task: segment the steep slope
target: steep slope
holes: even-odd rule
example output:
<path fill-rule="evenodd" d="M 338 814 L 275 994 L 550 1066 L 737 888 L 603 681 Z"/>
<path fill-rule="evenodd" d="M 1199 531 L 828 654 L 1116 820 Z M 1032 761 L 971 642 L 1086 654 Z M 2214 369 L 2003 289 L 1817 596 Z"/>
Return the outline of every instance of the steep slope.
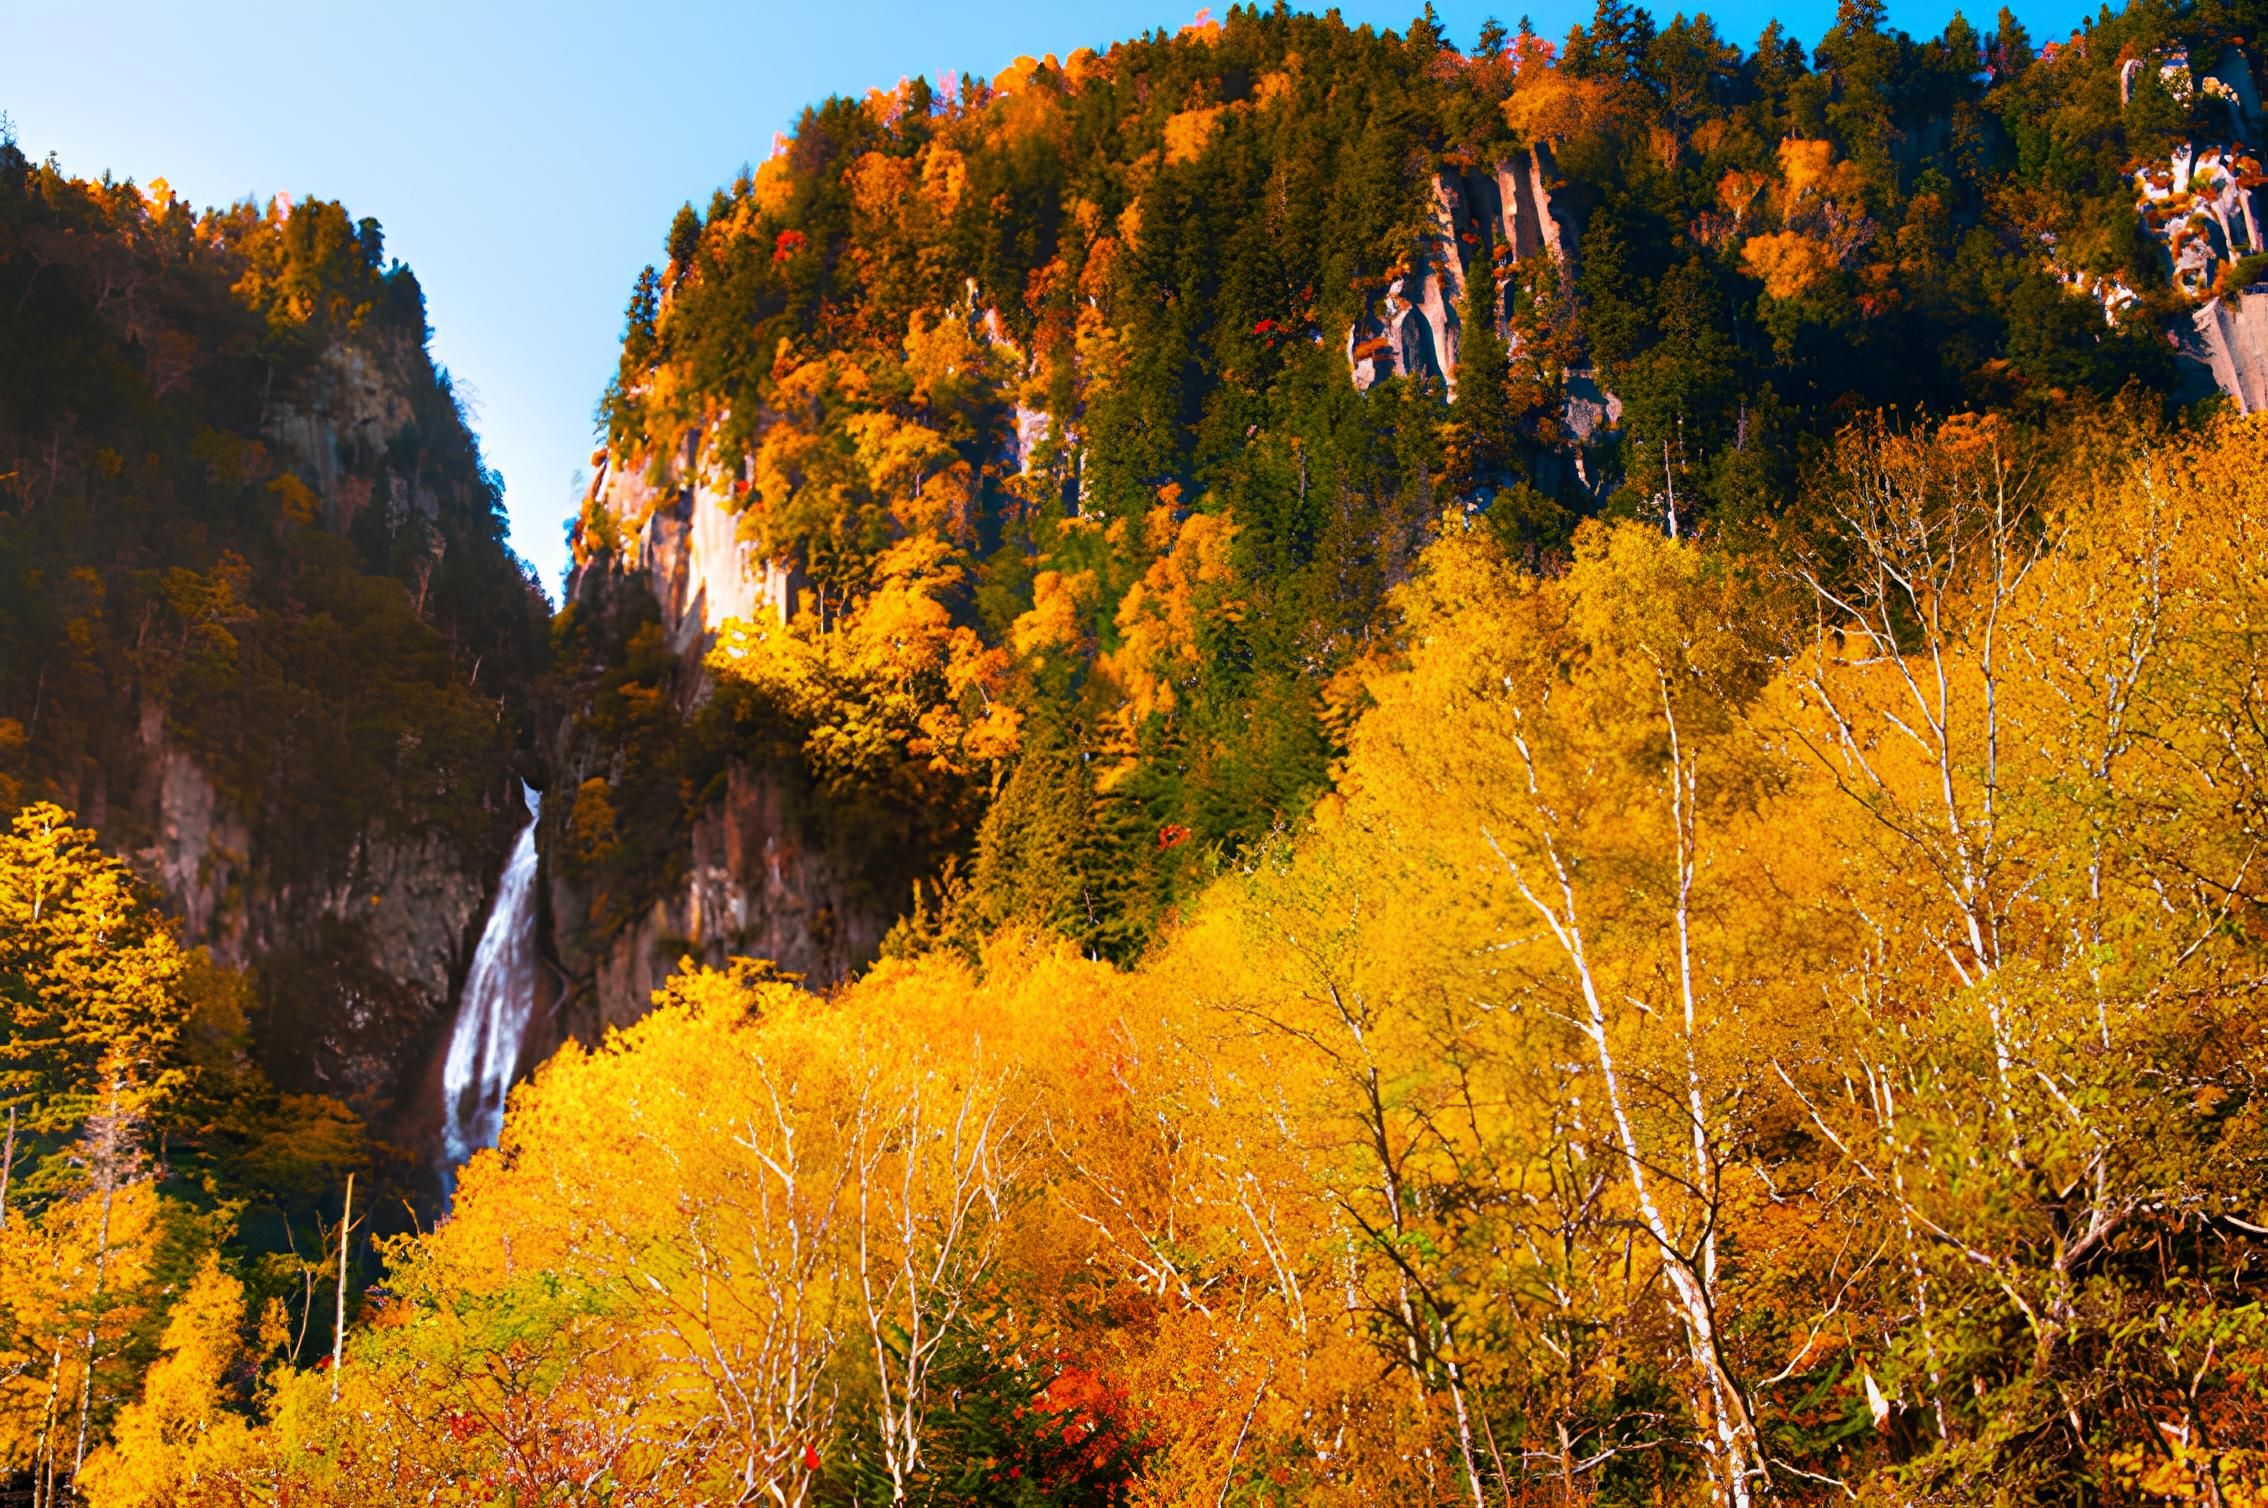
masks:
<path fill-rule="evenodd" d="M 26 157 L 0 144 L 0 776 L 10 796 L 51 796 L 74 808 L 158 885 L 191 941 L 256 970 L 265 1009 L 260 1040 L 280 1084 L 339 1093 L 388 1130 L 414 1101 L 515 823 L 517 746 L 544 661 L 545 601 L 505 546 L 499 492 L 426 345 L 422 294 L 407 268 L 385 262 L 378 225 L 321 200 L 194 214 L 164 187 L 78 180 Z"/>
<path fill-rule="evenodd" d="M 1673 532 L 1779 532 L 1803 472 L 1854 415 L 1975 408 L 2054 425 L 2115 398 L 2147 408 L 2190 386 L 2247 397 L 2249 321 L 2197 301 L 2244 287 L 2252 178 L 2232 153 L 2219 241 L 2197 251 L 2138 168 L 2240 131 L 2256 106 L 2240 16 L 2133 11 L 2036 52 L 2016 22 L 1916 41 L 1856 3 L 1810 54 L 1774 26 L 1745 53 L 1709 25 L 1608 4 L 1560 45 L 1491 27 L 1468 53 L 1422 19 L 1401 35 L 1240 6 L 1220 24 L 814 107 L 762 167 L 679 217 L 633 294 L 561 631 L 579 686 L 551 743 L 566 799 L 550 810 L 558 957 L 591 996 L 582 1023 L 634 1014 L 677 955 L 765 954 L 828 981 L 870 957 L 894 917 L 910 942 L 1030 920 L 1126 959 L 1199 880 L 1305 810 L 1337 757 L 1364 661 L 1396 640 L 1387 593 L 1446 513 L 1478 520 L 1524 557 L 1549 565 L 1581 516 L 1648 516 Z M 2218 58 L 2209 84 L 2185 89 L 2174 54 Z"/>

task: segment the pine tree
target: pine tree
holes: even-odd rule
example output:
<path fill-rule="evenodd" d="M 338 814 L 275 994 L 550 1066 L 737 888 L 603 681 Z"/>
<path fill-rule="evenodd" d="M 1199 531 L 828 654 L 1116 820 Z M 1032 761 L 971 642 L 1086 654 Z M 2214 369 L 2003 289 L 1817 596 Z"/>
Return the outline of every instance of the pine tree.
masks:
<path fill-rule="evenodd" d="M 1070 745 L 1060 730 L 1036 730 L 980 829 L 972 881 L 975 904 L 989 927 L 1020 923 L 1041 926 L 1091 946 L 1105 926 L 1108 901 L 1101 873 L 1102 841 L 1096 825 L 1096 799 L 1092 775 L 1080 751 Z"/>
<path fill-rule="evenodd" d="M 621 367 L 626 381 L 646 370 L 658 352 L 656 325 L 659 311 L 660 284 L 655 268 L 649 264 L 639 274 L 626 312 Z"/>
<path fill-rule="evenodd" d="M 1499 316 L 1502 295 L 1492 270 L 1477 258 L 1468 276 L 1462 308 L 1456 391 L 1448 449 L 1451 489 L 1474 506 L 1486 506 L 1488 499 L 1511 479 L 1517 467 L 1515 417 L 1510 390 L 1510 355 Z"/>
<path fill-rule="evenodd" d="M 699 249 L 701 230 L 700 216 L 689 202 L 682 206 L 673 219 L 667 239 L 667 245 L 673 280 L 681 280 L 691 268 Z"/>

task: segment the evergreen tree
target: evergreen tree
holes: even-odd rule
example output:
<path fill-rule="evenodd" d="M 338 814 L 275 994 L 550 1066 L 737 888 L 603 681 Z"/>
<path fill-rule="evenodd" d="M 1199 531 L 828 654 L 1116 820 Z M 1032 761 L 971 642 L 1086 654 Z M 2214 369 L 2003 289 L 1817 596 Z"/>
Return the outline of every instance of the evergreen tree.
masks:
<path fill-rule="evenodd" d="M 1491 269 L 1477 257 L 1468 275 L 1461 315 L 1455 401 L 1446 445 L 1451 489 L 1473 507 L 1485 507 L 1493 494 L 1513 479 L 1518 445 L 1511 394 L 1510 356 L 1503 332 L 1501 309 L 1503 295 Z"/>
<path fill-rule="evenodd" d="M 642 269 L 636 281 L 626 312 L 620 364 L 625 382 L 633 381 L 649 367 L 658 353 L 656 326 L 659 309 L 660 278 L 651 264 Z"/>
<path fill-rule="evenodd" d="M 699 215 L 689 202 L 682 206 L 673 219 L 667 238 L 667 249 L 671 265 L 673 279 L 682 279 L 691 268 L 699 249 L 702 226 Z"/>
<path fill-rule="evenodd" d="M 1092 946 L 1108 919 L 1109 897 L 1093 779 L 1084 756 L 1057 730 L 1044 730 L 1031 739 L 979 829 L 972 882 L 987 928 L 1023 924 L 1045 928 Z"/>

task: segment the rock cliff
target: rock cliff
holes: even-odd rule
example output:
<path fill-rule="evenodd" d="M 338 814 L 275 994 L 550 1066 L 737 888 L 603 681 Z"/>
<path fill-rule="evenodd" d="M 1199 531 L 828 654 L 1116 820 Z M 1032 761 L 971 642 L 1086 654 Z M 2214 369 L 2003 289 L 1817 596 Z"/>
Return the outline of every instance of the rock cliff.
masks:
<path fill-rule="evenodd" d="M 252 972 L 260 1009 L 254 1035 L 279 1086 L 344 1097 L 381 1133 L 415 1139 L 425 1064 L 445 1034 L 473 938 L 511 835 L 519 741 L 546 656 L 543 595 L 506 547 L 500 495 L 443 375 L 427 355 L 423 297 L 407 268 L 384 262 L 379 226 L 326 201 L 242 205 L 196 218 L 165 189 L 67 179 L 0 145 L 0 477 L 0 792 L 65 804 L 138 866 L 194 944 Z"/>
<path fill-rule="evenodd" d="M 1437 379 L 1455 401 L 1463 308 L 1470 278 L 1485 274 L 1500 279 L 1520 262 L 1547 258 L 1570 284 L 1576 273 L 1577 234 L 1569 216 L 1553 199 L 1556 171 L 1549 148 L 1539 143 L 1487 169 L 1446 166 L 1434 173 L 1427 220 L 1396 269 L 1364 296 L 1364 310 L 1347 332 L 1346 354 L 1355 387 L 1364 391 L 1390 375 Z M 1568 370 L 1561 400 L 1561 427 L 1572 442 L 1560 453 L 1537 457 L 1539 474 L 1566 475 L 1588 491 L 1595 468 L 1587 465 L 1583 450 L 1620 420 L 1621 404 L 1614 394 L 1603 389 L 1588 365 Z M 1521 339 L 1500 296 L 1496 316 L 1500 332 L 1516 355 Z"/>
<path fill-rule="evenodd" d="M 528 1048 L 532 1061 L 561 1039 L 595 1040 L 607 1026 L 627 1024 L 647 1010 L 652 993 L 684 957 L 719 964 L 732 956 L 757 956 L 824 986 L 871 962 L 905 902 L 910 876 L 897 875 L 859 831 L 862 815 L 820 800 L 792 751 L 773 747 L 759 728 L 679 774 L 651 859 L 612 883 L 591 868 L 547 860 L 544 873 L 546 952 L 555 970 L 548 1007 Z M 593 712 L 600 684 L 645 632 L 656 651 L 649 688 L 666 710 L 661 737 L 699 750 L 707 743 L 700 729 L 725 713 L 710 704 L 717 689 L 703 660 L 726 620 L 765 617 L 784 620 L 796 610 L 798 574 L 789 565 L 765 559 L 741 534 L 731 468 L 711 465 L 698 431 L 660 460 L 600 454 L 585 510 L 585 518 L 605 520 L 606 543 L 586 533 L 563 609 L 590 655 L 561 664 L 562 701 L 544 740 L 544 758 L 557 790 L 582 797 L 580 810 L 631 800 L 624 792 L 655 783 L 632 739 Z M 552 802 L 539 846 L 548 856 L 571 853 L 577 845 L 577 801 Z"/>
<path fill-rule="evenodd" d="M 2170 96 L 2186 107 L 2200 94 L 2218 103 L 2231 136 L 2226 142 L 2178 141 L 2164 158 L 2134 168 L 2135 212 L 2145 238 L 2154 248 L 2177 310 L 2169 334 L 2183 368 L 2188 397 L 2219 392 L 2250 414 L 2268 405 L 2268 286 L 2257 282 L 2258 260 L 2268 249 L 2260 191 L 2268 181 L 2259 159 L 2244 143 L 2258 141 L 2263 119 L 2251 62 L 2239 47 L 2227 46 L 2209 71 L 2197 73 L 2186 47 L 2124 60 L 2117 73 L 2122 104 L 2131 101 L 2138 83 L 2152 68 Z M 2064 268 L 2053 260 L 2049 263 L 2068 288 L 2096 299 L 2114 325 L 2141 307 L 2142 299 L 2126 281 Z"/>
<path fill-rule="evenodd" d="M 193 939 L 226 963 L 255 969 L 266 1011 L 261 1038 L 279 1084 L 338 1094 L 364 1111 L 382 1131 L 422 1138 L 427 1064 L 442 1043 L 510 834 L 512 759 L 505 705 L 528 693 L 501 656 L 489 666 L 501 732 L 469 775 L 481 819 L 444 825 L 412 810 L 367 810 L 313 843 L 281 851 L 262 789 L 225 791 L 201 755 L 173 732 L 160 693 L 142 693 L 137 734 L 141 760 L 106 767 L 113 789 L 91 798 L 151 837 L 136 853 Z M 429 593 L 433 576 L 491 501 L 461 426 L 418 342 L 374 332 L 326 346 L 303 375 L 274 391 L 261 416 L 260 435 L 319 498 L 319 527 L 387 538 L 413 602 Z M 478 678 L 480 648 L 465 648 L 459 671 Z M 422 425 L 459 444 L 419 443 Z M 413 725 L 386 729 L 397 741 L 421 736 Z M 509 593 L 525 585 L 509 578 L 492 584 Z"/>
<path fill-rule="evenodd" d="M 1472 269 L 1544 255 L 1572 272 L 1575 236 L 1552 198 L 1553 167 L 1548 147 L 1537 145 L 1486 171 L 1446 167 L 1434 174 L 1428 221 L 1410 248 L 1403 265 L 1365 297 L 1365 310 L 1348 332 L 1347 351 L 1355 385 L 1362 390 L 1391 375 L 1429 376 L 1444 381 L 1454 394 L 1461 306 Z"/>
<path fill-rule="evenodd" d="M 2212 386 L 2233 399 L 2242 413 L 2251 414 L 2268 410 L 2268 282 L 2247 287 L 2235 301 L 2220 297 L 2211 299 L 2195 312 L 2182 347 L 2185 355 L 2210 376 Z"/>

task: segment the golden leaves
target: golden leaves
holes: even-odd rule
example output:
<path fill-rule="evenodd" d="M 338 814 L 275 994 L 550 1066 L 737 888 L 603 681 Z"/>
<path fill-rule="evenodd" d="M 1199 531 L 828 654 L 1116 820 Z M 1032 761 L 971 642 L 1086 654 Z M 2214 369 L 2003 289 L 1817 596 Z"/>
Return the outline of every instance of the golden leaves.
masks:
<path fill-rule="evenodd" d="M 1787 202 L 1792 204 L 1807 194 L 1824 194 L 1828 190 L 1832 145 L 1829 141 L 1789 137 L 1782 140 L 1777 150 L 1783 188 Z"/>
<path fill-rule="evenodd" d="M 1780 299 L 1798 299 L 1819 285 L 1833 268 L 1825 245 L 1800 232 L 1784 231 L 1752 237 L 1741 246 L 1742 261 L 1747 270 L 1764 282 L 1767 295 Z"/>
<path fill-rule="evenodd" d="M 237 1336 L 246 1309 L 244 1285 L 221 1268 L 216 1256 L 208 1252 L 168 1312 L 158 1358 L 143 1376 L 140 1397 L 125 1407 L 114 1424 L 111 1441 L 91 1455 L 79 1480 L 88 1498 L 109 1508 L 173 1508 L 196 1499 L 199 1480 L 242 1459 L 251 1447 L 251 1424 L 230 1406 L 241 1349 Z"/>
<path fill-rule="evenodd" d="M 1034 605 L 1016 619 L 1011 629 L 1010 641 L 1019 656 L 1033 656 L 1077 647 L 1087 636 L 1085 616 L 1099 592 L 1094 572 L 1043 570 L 1033 580 Z"/>
<path fill-rule="evenodd" d="M 288 521 L 302 525 L 311 524 L 315 519 L 319 506 L 319 498 L 295 473 L 285 472 L 267 484 L 269 490 L 277 496 L 280 515 Z"/>
<path fill-rule="evenodd" d="M 929 777 L 965 775 L 1010 756 L 1017 744 L 1019 717 L 1001 698 L 1010 666 L 1006 653 L 986 647 L 972 628 L 956 625 L 940 598 L 958 587 L 965 573 L 953 545 L 930 535 L 912 535 L 889 546 L 876 558 L 874 587 L 825 624 L 808 608 L 790 625 L 735 620 L 725 624 L 708 662 L 713 671 L 759 690 L 807 729 L 805 747 L 817 773 L 839 789 L 929 783 Z"/>
<path fill-rule="evenodd" d="M 1718 201 L 1738 220 L 1744 218 L 1771 181 L 1764 174 L 1731 168 L 1722 176 L 1717 187 Z"/>
<path fill-rule="evenodd" d="M 1171 715 L 1177 704 L 1176 682 L 1191 680 L 1200 669 L 1199 627 L 1201 614 L 1233 622 L 1238 609 L 1220 598 L 1233 579 L 1231 552 L 1236 526 L 1225 513 L 1197 513 L 1178 523 L 1170 500 L 1151 511 L 1146 528 L 1160 554 L 1120 601 L 1115 617 L 1120 645 L 1102 661 L 1104 670 L 1126 698 L 1118 713 L 1122 742 L 1130 746 L 1136 732 L 1153 715 Z"/>
<path fill-rule="evenodd" d="M 1506 122 L 1525 142 L 1554 143 L 1585 136 L 1604 134 L 1618 129 L 1630 112 L 1624 90 L 1608 80 L 1574 77 L 1561 68 L 1537 66 L 1532 70 L 1523 67 L 1515 88 L 1502 107 Z"/>
<path fill-rule="evenodd" d="M 958 207 L 966 186 L 967 172 L 964 156 L 952 147 L 939 143 L 930 146 L 922 156 L 921 189 L 939 216 L 951 216 Z"/>
<path fill-rule="evenodd" d="M 1636 523 L 1585 526 L 1564 573 L 1537 577 L 1452 518 L 1399 595 L 1404 638 L 1373 672 L 1326 821 L 1245 852 L 1139 966 L 1122 973 L 1023 932 L 887 963 L 824 999 L 755 966 L 681 972 L 641 1024 L 557 1059 L 515 1098 L 500 1152 L 475 1159 L 451 1223 L 401 1249 L 402 1322 L 364 1337 L 336 1413 L 287 1378 L 268 1434 L 300 1481 L 382 1459 L 436 1477 L 507 1453 L 472 1417 L 559 1410 L 547 1448 L 593 1418 L 624 1429 L 620 1490 L 716 1495 L 753 1474 L 807 1492 L 809 1460 L 911 1449 L 923 1408 L 880 1421 L 861 1399 L 921 1396 L 923 1315 L 945 1314 L 981 1352 L 1054 1355 L 1082 1403 L 1134 1412 L 1147 1449 L 1130 1500 L 1166 1504 L 1243 1482 L 1301 1503 L 1430 1501 L 1497 1484 L 1492 1452 L 1553 1464 L 1605 1440 L 1690 1441 L 1661 1414 L 1786 1438 L 1795 1409 L 1944 1410 L 1964 1439 L 2061 1413 L 2056 1370 L 2131 1332 L 2169 1358 L 2185 1343 L 2148 1250 L 2199 1208 L 2248 1211 L 2260 1135 L 2232 1090 L 2258 1074 L 2253 814 L 2260 809 L 2261 535 L 2268 530 L 2268 419 L 2237 419 L 2065 477 L 2058 517 L 2036 520 L 2004 426 L 1967 417 L 1914 433 L 1873 425 L 1846 433 L 1815 497 L 1835 548 L 1759 581 L 1728 556 Z M 827 623 L 733 627 L 719 670 L 771 684 L 847 745 L 983 748 L 1009 657 L 965 637 L 946 607 L 968 566 L 942 542 L 889 546 L 866 593 Z M 1164 711 L 1232 582 L 1233 529 L 1168 501 L 1121 533 L 1156 552 L 1116 604 L 1111 678 L 1130 706 Z M 2158 1410 L 2101 1405 L 2101 1452 L 2136 1487 L 2175 1497 L 2219 1468 L 2225 1497 L 2258 1463 L 2162 1448 Z M 1043 657 L 1093 631 L 1111 583 L 1061 568 L 1037 578 L 1013 648 Z M 2169 1409 L 2213 1393 L 2239 1426 L 2262 1406 L 2234 1320 L 2180 1354 Z M 2075 1244 L 2133 1225 L 2136 1278 L 2091 1265 L 2074 1304 Z M 504 1396 L 489 1359 L 537 1343 L 557 1393 Z M 2010 1335 L 2057 1364 L 2010 1388 Z M 1829 1464 L 1856 1474 L 1887 1463 L 1862 1439 Z M 1740 1322 L 1694 1344 L 1712 1312 Z"/>
<path fill-rule="evenodd" d="M 1164 160 L 1168 166 L 1192 162 L 1201 156 L 1225 107 L 1221 106 L 1202 106 L 1178 112 L 1168 118 L 1164 126 Z"/>
<path fill-rule="evenodd" d="M 1780 230 L 1752 235 L 1739 247 L 1744 268 L 1765 283 L 1767 296 L 1783 300 L 1800 298 L 1818 288 L 1833 271 L 1848 265 L 1873 232 L 1863 212 L 1866 187 L 1864 172 L 1853 161 L 1833 162 L 1831 142 L 1789 136 L 1778 145 L 1778 180 L 1745 169 L 1728 170 L 1719 181 L 1716 195 L 1733 222 L 1729 227 L 1712 215 L 1717 237 L 1735 236 L 1760 221 L 1768 224 L 1758 205 L 1769 187 L 1771 211 L 1779 217 Z"/>

